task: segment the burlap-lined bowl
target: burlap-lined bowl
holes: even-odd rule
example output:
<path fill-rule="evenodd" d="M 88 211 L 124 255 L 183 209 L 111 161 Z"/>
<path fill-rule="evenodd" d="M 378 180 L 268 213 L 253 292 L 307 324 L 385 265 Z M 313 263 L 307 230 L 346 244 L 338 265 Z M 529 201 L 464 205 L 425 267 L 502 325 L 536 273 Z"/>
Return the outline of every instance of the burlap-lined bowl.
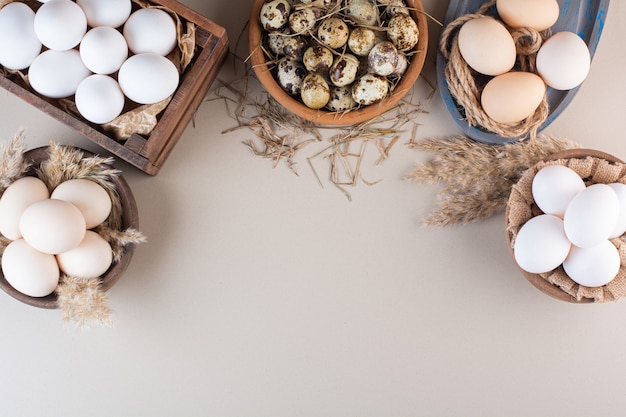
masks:
<path fill-rule="evenodd" d="M 537 172 L 543 167 L 556 164 L 566 166 L 578 173 L 587 185 L 598 183 L 613 183 L 617 182 L 626 183 L 626 164 L 619 159 L 609 154 L 599 151 L 587 149 L 576 149 L 561 152 L 554 154 L 527 170 L 517 183 L 513 186 L 508 202 L 506 212 L 506 237 L 510 253 L 514 260 L 513 251 L 517 234 L 523 224 L 533 217 L 543 213 L 535 204 L 532 194 L 532 181 Z M 535 287 L 546 294 L 559 300 L 575 303 L 594 303 L 610 301 L 615 301 L 626 295 L 626 242 L 622 238 L 610 240 L 619 250 L 621 261 L 621 267 L 616 277 L 609 283 L 601 287 L 594 288 L 582 286 L 574 282 L 565 272 L 562 266 L 544 274 L 531 274 L 518 267 L 525 278 Z"/>

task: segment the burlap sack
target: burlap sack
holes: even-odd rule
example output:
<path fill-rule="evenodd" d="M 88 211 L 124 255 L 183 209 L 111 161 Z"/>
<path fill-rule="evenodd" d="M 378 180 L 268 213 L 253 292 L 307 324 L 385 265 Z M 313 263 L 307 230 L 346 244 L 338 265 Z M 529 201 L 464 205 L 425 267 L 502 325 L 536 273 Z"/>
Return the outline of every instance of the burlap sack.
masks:
<path fill-rule="evenodd" d="M 585 156 L 569 158 L 562 158 L 541 162 L 527 170 L 517 183 L 512 188 L 507 207 L 506 230 L 511 250 L 514 246 L 516 237 L 520 227 L 531 218 L 542 213 L 534 202 L 532 194 L 532 182 L 535 175 L 540 169 L 548 165 L 564 165 L 578 173 L 587 185 L 598 183 L 611 183 L 618 182 L 626 184 L 626 164 L 613 157 L 603 155 L 603 157 L 591 156 Z M 539 274 L 546 282 L 555 286 L 578 301 L 585 302 L 598 302 L 615 301 L 626 295 L 626 241 L 622 237 L 610 241 L 618 248 L 621 259 L 621 267 L 616 277 L 609 283 L 601 287 L 592 288 L 579 285 L 569 278 L 561 266 L 550 272 Z M 599 153 L 587 150 L 567 151 L 570 152 L 585 152 L 595 154 Z"/>

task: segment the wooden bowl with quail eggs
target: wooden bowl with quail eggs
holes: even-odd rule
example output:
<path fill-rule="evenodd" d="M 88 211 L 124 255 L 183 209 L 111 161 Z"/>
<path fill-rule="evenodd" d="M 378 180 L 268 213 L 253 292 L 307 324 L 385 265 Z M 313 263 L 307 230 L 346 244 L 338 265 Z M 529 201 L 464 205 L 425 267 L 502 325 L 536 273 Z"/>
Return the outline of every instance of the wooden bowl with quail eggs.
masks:
<path fill-rule="evenodd" d="M 259 81 L 271 96 L 286 109 L 308 121 L 323 125 L 354 125 L 372 119 L 394 107 L 411 89 L 423 67 L 427 51 L 428 37 L 426 16 L 421 0 L 254 0 L 249 21 L 249 48 L 251 65 Z"/>

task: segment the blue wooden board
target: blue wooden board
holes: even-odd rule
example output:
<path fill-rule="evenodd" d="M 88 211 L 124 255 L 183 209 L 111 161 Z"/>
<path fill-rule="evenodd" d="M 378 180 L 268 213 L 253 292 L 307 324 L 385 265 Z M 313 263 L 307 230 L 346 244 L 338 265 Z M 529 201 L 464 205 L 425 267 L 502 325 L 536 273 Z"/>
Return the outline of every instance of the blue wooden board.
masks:
<path fill-rule="evenodd" d="M 552 28 L 552 32 L 569 31 L 576 33 L 587 43 L 592 59 L 600 39 L 609 5 L 609 0 L 558 0 L 560 8 L 559 18 Z M 494 144 L 514 143 L 525 137 L 511 138 L 505 138 L 477 127 L 469 126 L 465 120 L 462 111 L 456 103 L 449 91 L 444 72 L 446 61 L 439 50 L 437 56 L 437 74 L 438 88 L 447 109 L 456 124 L 465 135 L 479 142 Z M 557 118 L 562 111 L 567 107 L 578 91 L 580 87 L 562 92 L 548 87 L 547 92 L 547 98 L 549 106 L 549 116 L 539 129 L 541 131 Z M 476 12 L 487 0 L 451 0 L 444 21 L 444 26 L 463 15 Z"/>

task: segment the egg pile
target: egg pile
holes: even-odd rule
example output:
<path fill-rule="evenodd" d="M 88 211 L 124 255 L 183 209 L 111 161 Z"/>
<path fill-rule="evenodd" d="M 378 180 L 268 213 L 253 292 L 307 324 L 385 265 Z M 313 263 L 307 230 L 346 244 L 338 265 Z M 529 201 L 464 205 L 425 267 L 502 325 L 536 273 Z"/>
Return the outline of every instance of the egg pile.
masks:
<path fill-rule="evenodd" d="M 166 57 L 177 44 L 176 23 L 165 11 L 154 8 L 142 8 L 133 12 L 131 0 L 41 0 L 41 4 L 35 11 L 23 2 L 15 1 L 4 6 L 0 11 L 0 65 L 12 71 L 28 71 L 28 80 L 33 90 L 42 96 L 53 99 L 60 99 L 73 96 L 78 111 L 87 120 L 96 124 L 108 123 L 123 111 L 127 99 L 139 104 L 152 104 L 165 99 L 175 92 L 179 82 L 178 68 Z"/>
<path fill-rule="evenodd" d="M 267 33 L 267 48 L 277 59 L 275 78 L 280 86 L 289 94 L 297 98 L 308 107 L 314 109 L 326 108 L 331 111 L 344 111 L 360 106 L 371 105 L 385 98 L 395 82 L 401 79 L 409 65 L 411 51 L 415 48 L 419 39 L 418 25 L 410 15 L 409 10 L 403 0 L 349 0 L 342 6 L 338 0 L 301 0 L 292 4 L 289 0 L 269 0 L 262 6 L 259 18 L 262 27 Z"/>
<path fill-rule="evenodd" d="M 107 191 L 96 182 L 86 179 L 71 179 L 61 183 L 50 193 L 45 183 L 37 177 L 27 176 L 14 181 L 5 191 L 0 199 L 0 233 L 12 242 L 5 248 L 1 261 L 1 268 L 5 278 L 13 288 L 26 295 L 34 297 L 43 297 L 55 291 L 62 272 L 70 276 L 89 278 L 98 277 L 105 273 L 112 263 L 113 253 L 110 244 L 93 229 L 104 222 L 111 212 L 112 203 Z"/>
<path fill-rule="evenodd" d="M 543 213 L 532 218 L 522 225 L 515 240 L 514 257 L 519 267 L 530 273 L 539 274 L 549 272 L 562 265 L 565 272 L 574 282 L 587 287 L 600 287 L 612 281 L 618 273 L 621 263 L 619 251 L 610 240 L 622 236 L 626 230 L 626 185 L 621 183 L 602 184 L 598 183 L 587 186 L 579 175 L 574 170 L 562 165 L 547 165 L 538 171 L 532 181 L 532 196 L 537 206 Z"/>
<path fill-rule="evenodd" d="M 520 71 L 514 70 L 517 56 L 516 45 L 509 29 L 529 28 L 540 32 L 551 28 L 558 19 L 560 10 L 556 0 L 496 0 L 496 7 L 500 20 L 490 16 L 482 16 L 469 20 L 461 26 L 458 35 L 459 52 L 469 67 L 481 74 L 491 77 L 485 85 L 480 98 L 482 109 L 495 122 L 505 124 L 515 124 L 532 115 L 542 102 L 548 87 L 558 90 L 570 90 L 580 85 L 588 75 L 591 60 L 589 49 L 583 40 L 573 32 L 563 31 L 552 34 L 541 45 L 536 54 L 536 72 Z"/>

